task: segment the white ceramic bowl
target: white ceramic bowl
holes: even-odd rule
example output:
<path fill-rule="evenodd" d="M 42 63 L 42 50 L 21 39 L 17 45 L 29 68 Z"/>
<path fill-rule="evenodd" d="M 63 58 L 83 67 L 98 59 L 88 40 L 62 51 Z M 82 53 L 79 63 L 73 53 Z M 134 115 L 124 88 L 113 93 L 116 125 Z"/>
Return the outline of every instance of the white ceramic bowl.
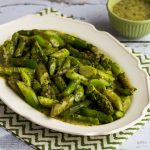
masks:
<path fill-rule="evenodd" d="M 62 132 L 80 135 L 104 135 L 114 133 L 125 129 L 130 127 L 142 118 L 146 111 L 148 107 L 149 103 L 149 90 L 148 79 L 146 73 L 141 70 L 138 62 L 135 57 L 134 57 L 127 51 L 125 47 L 121 44 L 112 36 L 108 33 L 96 30 L 92 25 L 75 20 L 57 17 L 53 14 L 49 14 L 44 16 L 36 15 L 30 15 L 11 22 L 0 26 L 0 44 L 2 44 L 6 39 L 10 38 L 13 33 L 19 30 L 24 29 L 24 30 L 29 29 L 53 29 L 62 31 L 71 34 L 75 35 L 93 44 L 99 48 L 107 55 L 112 59 L 118 63 L 124 70 L 128 77 L 132 85 L 138 89 L 134 94 L 131 106 L 124 117 L 114 122 L 108 124 L 95 126 L 82 126 L 74 125 L 50 118 L 47 117 L 43 114 L 34 109 L 26 103 L 19 97 L 6 85 L 4 80 L 0 77 L 0 97 L 3 101 L 9 107 L 17 113 L 21 115 L 35 123 L 48 128 Z"/>

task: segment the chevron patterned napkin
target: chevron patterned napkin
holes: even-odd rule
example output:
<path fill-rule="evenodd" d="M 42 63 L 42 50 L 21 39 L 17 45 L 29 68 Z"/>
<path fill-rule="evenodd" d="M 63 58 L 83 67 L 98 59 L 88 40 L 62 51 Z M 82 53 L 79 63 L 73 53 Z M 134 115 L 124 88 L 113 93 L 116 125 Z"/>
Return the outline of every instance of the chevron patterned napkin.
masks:
<path fill-rule="evenodd" d="M 114 149 L 118 146 L 125 141 L 138 130 L 148 121 L 150 120 L 150 107 L 148 110 L 144 118 L 139 122 L 130 128 L 127 129 L 121 132 L 109 135 L 101 136 L 84 136 L 72 135 L 59 132 L 48 129 L 35 124 L 17 114 L 10 109 L 0 100 L 0 126 L 5 128 L 6 130 L 10 132 L 18 138 L 35 148 L 35 149 L 48 150 L 52 149 L 53 150 L 91 150 L 110 149 Z M 137 57 L 141 65 L 141 66 L 148 74 L 150 77 L 150 57 L 148 57 L 139 53 L 134 50 L 129 50 L 133 55 Z M 52 13 L 56 13 L 56 15 L 63 16 L 62 14 L 53 9 L 46 8 L 41 13 L 40 11 L 41 18 L 43 14 Z"/>

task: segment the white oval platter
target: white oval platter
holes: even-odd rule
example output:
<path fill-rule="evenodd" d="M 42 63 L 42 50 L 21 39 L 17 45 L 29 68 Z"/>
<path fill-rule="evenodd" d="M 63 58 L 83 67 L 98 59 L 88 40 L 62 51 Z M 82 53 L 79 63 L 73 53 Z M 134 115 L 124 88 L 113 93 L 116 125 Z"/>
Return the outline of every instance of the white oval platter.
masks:
<path fill-rule="evenodd" d="M 100 49 L 108 56 L 118 63 L 123 69 L 127 75 L 132 85 L 138 89 L 134 94 L 131 106 L 124 117 L 118 120 L 108 124 L 95 126 L 83 126 L 75 125 L 67 123 L 51 118 L 47 117 L 30 106 L 14 93 L 6 84 L 4 79 L 0 77 L 0 97 L 6 105 L 17 113 L 33 122 L 42 126 L 48 128 L 62 132 L 67 133 L 79 135 L 86 135 L 90 136 L 97 135 L 104 135 L 113 133 L 121 131 L 130 127 L 134 124 L 138 122 L 144 115 L 149 105 L 149 89 L 148 78 L 145 72 L 140 69 L 140 66 L 136 58 L 131 54 L 130 54 L 124 46 L 112 36 L 109 33 L 97 30 L 90 24 L 75 20 L 59 17 L 53 14 L 48 14 L 43 16 L 37 15 L 29 15 L 11 22 L 4 24 L 0 26 L 0 45 L 6 40 L 11 37 L 13 33 L 19 30 L 34 29 L 52 29 L 62 31 L 71 34 L 75 35 L 91 43 L 96 46 Z"/>

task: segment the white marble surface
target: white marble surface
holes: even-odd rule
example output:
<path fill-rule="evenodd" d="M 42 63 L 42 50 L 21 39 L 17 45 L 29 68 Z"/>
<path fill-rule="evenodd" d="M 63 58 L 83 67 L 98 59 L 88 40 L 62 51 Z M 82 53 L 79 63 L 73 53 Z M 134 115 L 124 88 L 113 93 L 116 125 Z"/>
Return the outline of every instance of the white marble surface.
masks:
<path fill-rule="evenodd" d="M 130 40 L 119 37 L 113 30 L 110 25 L 107 13 L 106 6 L 106 0 L 11 0 L 3 1 L 5 0 L 0 0 L 0 24 L 2 24 L 28 14 L 34 13 L 46 7 L 54 7 L 60 11 L 67 15 L 72 15 L 76 18 L 91 23 L 96 26 L 99 30 L 104 30 L 111 33 L 112 34 L 126 45 L 137 50 L 138 51 L 149 56 L 150 56 L 150 35 L 146 36 L 143 38 L 136 40 Z M 145 126 L 132 136 L 124 143 L 117 149 L 119 150 L 146 150 L 150 149 L 150 122 L 148 122 Z M 2 128 L 0 128 L 0 150 L 32 150 L 32 148 L 25 144 L 9 133 Z"/>

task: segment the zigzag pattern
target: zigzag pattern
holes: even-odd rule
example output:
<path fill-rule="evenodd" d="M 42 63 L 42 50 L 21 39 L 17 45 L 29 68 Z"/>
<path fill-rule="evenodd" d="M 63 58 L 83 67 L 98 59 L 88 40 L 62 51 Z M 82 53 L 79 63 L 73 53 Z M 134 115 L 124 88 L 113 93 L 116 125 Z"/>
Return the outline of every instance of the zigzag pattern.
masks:
<path fill-rule="evenodd" d="M 20 139 L 34 147 L 35 149 L 48 150 L 98 150 L 102 149 L 113 150 L 123 142 L 125 141 L 138 130 L 148 121 L 150 120 L 150 109 L 148 109 L 147 113 L 143 119 L 132 127 L 127 129 L 124 131 L 117 133 L 109 135 L 103 136 L 91 136 L 93 137 L 85 136 L 79 136 L 61 133 L 48 129 L 44 128 L 29 121 L 15 113 L 10 109 L 1 101 L 0 102 L 0 126 L 1 126 L 5 128 L 10 132 Z M 150 58 L 141 54 L 136 51 L 132 49 L 133 50 L 128 50 L 138 58 L 142 68 L 150 75 Z M 50 12 L 57 12 L 56 10 L 48 8 L 45 9 L 39 14 L 42 15 L 46 14 Z M 57 15 L 62 16 L 61 13 L 57 13 Z"/>
<path fill-rule="evenodd" d="M 53 13 L 57 16 L 62 17 L 73 18 L 73 16 L 67 16 L 62 13 L 58 11 L 54 8 L 45 8 L 41 11 L 36 13 L 39 14 L 41 16 L 51 13 Z"/>

